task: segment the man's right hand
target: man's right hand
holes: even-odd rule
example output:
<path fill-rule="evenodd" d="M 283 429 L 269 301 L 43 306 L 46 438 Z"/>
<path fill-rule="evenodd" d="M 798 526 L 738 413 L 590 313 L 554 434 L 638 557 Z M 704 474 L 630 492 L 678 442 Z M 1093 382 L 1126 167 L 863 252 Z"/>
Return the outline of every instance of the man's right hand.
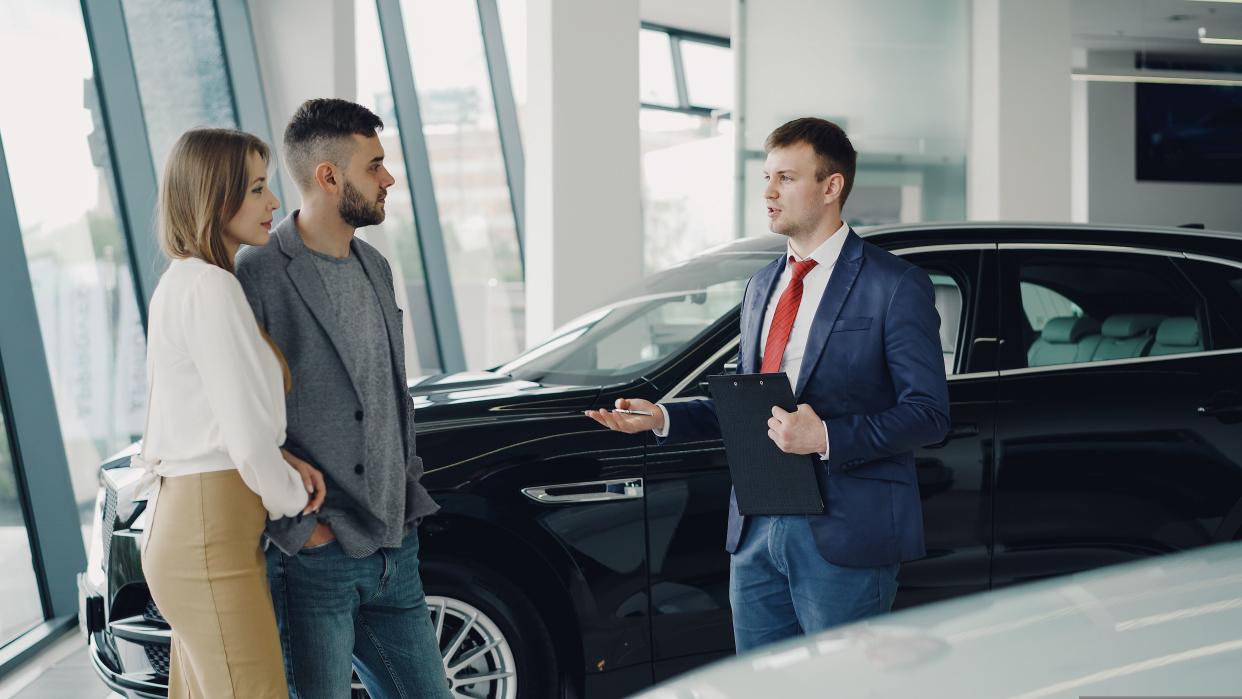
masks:
<path fill-rule="evenodd" d="M 658 430 L 664 427 L 664 412 L 652 402 L 640 399 L 618 399 L 615 404 L 616 408 L 649 412 L 650 416 L 617 413 L 606 409 L 585 411 L 585 414 L 611 430 L 633 434 L 649 430 Z"/>
<path fill-rule="evenodd" d="M 335 540 L 335 536 L 330 526 L 322 522 L 316 522 L 315 527 L 310 536 L 306 541 L 302 548 L 309 548 L 328 543 Z"/>

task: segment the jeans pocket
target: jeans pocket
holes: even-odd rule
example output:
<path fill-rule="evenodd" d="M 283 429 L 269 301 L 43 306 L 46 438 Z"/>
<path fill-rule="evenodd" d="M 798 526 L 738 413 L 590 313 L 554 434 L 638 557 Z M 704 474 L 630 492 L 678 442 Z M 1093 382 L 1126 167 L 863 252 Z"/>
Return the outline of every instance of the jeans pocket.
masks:
<path fill-rule="evenodd" d="M 312 546 L 304 547 L 299 550 L 299 555 L 318 555 L 325 551 L 330 547 L 338 542 L 334 539 L 323 543 Z"/>

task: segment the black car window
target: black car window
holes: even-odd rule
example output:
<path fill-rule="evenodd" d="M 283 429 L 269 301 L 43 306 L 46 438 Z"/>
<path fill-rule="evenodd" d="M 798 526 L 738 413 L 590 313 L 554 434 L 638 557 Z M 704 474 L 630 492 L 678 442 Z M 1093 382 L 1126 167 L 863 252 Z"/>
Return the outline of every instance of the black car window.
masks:
<path fill-rule="evenodd" d="M 1203 329 L 1205 348 L 1212 350 L 1232 349 L 1242 347 L 1242 268 L 1230 264 L 1197 260 L 1182 260 L 1177 263 L 1186 273 L 1207 304 L 1207 324 Z"/>
<path fill-rule="evenodd" d="M 1085 248 L 1081 250 L 1003 250 L 1005 335 L 1021 350 L 1007 352 L 1004 368 L 1040 367 L 1191 353 L 1203 351 L 1202 332 L 1206 320 L 1204 302 L 1169 256 L 1095 250 Z"/>

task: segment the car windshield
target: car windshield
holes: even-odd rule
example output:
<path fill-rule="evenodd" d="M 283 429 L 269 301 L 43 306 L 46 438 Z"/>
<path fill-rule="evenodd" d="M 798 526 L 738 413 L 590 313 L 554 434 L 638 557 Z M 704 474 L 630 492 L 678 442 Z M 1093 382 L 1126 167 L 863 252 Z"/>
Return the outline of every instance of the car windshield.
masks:
<path fill-rule="evenodd" d="M 662 361 L 683 351 L 705 332 L 739 305 L 749 277 L 775 257 L 771 254 L 738 254 L 718 253 L 699 256 L 678 266 L 653 274 L 612 303 L 581 316 L 558 329 L 551 338 L 493 371 L 520 379 L 549 384 L 574 385 L 603 385 L 621 383 L 637 378 Z"/>

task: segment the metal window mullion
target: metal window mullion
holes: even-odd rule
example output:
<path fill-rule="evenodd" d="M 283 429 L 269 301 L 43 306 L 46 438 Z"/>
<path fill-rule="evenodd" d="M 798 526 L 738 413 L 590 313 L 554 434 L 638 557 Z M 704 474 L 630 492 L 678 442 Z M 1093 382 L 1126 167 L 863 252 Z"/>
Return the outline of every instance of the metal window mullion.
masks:
<path fill-rule="evenodd" d="M 432 178 L 428 153 L 399 0 L 376 0 L 382 39 L 386 55 L 400 139 L 415 218 L 418 242 L 427 284 L 432 318 L 441 364 L 445 372 L 465 370 L 464 348 L 455 305 L 451 276 Z"/>
<path fill-rule="evenodd" d="M 477 0 L 478 11 L 503 156 L 506 170 L 524 277 L 525 270 L 524 249 L 525 198 L 524 165 L 524 154 L 517 111 L 499 14 L 497 0 Z"/>
<path fill-rule="evenodd" d="M 0 298 L 6 299 L 0 309 L 0 384 L 4 389 L 0 396 L 0 409 L 7 407 L 9 444 L 23 508 L 45 619 L 77 612 L 76 574 L 85 568 L 86 560 L 68 465 L 61 434 L 47 358 L 44 350 L 31 278 L 27 264 L 19 220 L 2 143 L 0 139 Z"/>
<path fill-rule="evenodd" d="M 158 184 L 128 38 L 121 0 L 82 0 L 83 17 L 91 50 L 95 80 L 113 168 L 120 227 L 126 238 L 142 321 L 146 328 L 148 304 L 166 261 L 158 245 L 155 232 L 155 214 L 158 195 Z"/>
<path fill-rule="evenodd" d="M 274 139 L 266 103 L 251 21 L 245 0 L 215 0 L 215 9 L 235 113 L 239 128 L 258 136 L 271 146 L 273 158 L 270 187 L 283 204 L 284 170 L 277 166 L 278 145 Z"/>
<path fill-rule="evenodd" d="M 672 60 L 672 64 L 678 98 L 678 106 L 682 109 L 687 109 L 691 107 L 682 57 L 680 37 L 672 35 L 668 36 Z"/>

